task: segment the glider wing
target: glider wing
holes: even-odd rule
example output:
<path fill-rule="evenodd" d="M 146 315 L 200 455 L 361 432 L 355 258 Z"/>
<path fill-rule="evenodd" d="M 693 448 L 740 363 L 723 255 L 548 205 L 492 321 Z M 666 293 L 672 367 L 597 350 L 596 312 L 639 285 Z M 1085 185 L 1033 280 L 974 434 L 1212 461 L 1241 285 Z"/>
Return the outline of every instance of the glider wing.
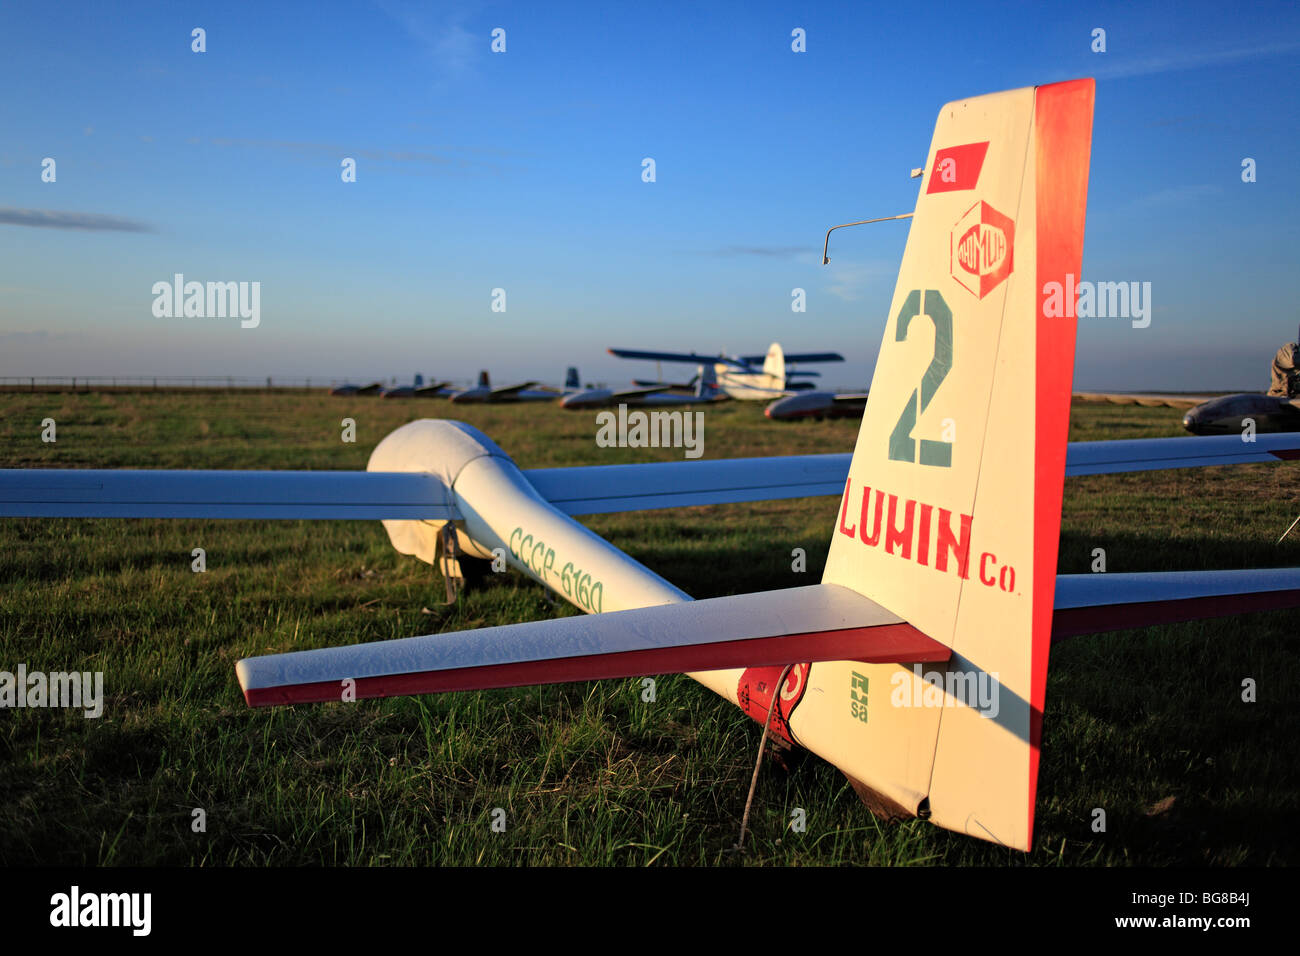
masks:
<path fill-rule="evenodd" d="M 214 518 L 237 519 L 398 519 L 447 520 L 459 518 L 446 486 L 433 474 L 336 471 L 269 471 L 0 469 L 0 517 Z"/>

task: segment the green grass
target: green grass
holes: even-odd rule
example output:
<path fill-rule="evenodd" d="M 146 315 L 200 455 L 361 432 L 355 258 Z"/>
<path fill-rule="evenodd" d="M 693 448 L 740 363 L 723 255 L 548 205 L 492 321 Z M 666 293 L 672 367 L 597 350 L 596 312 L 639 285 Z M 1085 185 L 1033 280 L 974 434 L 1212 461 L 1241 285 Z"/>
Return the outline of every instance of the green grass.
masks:
<path fill-rule="evenodd" d="M 685 676 L 662 677 L 651 705 L 633 680 L 253 711 L 243 704 L 232 666 L 242 656 L 577 614 L 516 573 L 484 576 L 454 607 L 442 607 L 437 571 L 393 551 L 379 522 L 0 520 L 0 670 L 103 670 L 106 702 L 102 719 L 51 709 L 0 713 L 0 862 L 66 864 L 1012 864 L 1294 864 L 1300 720 L 1291 699 L 1300 681 L 1294 611 L 1073 639 L 1052 651 L 1034 852 L 1020 855 L 916 821 L 887 826 L 872 819 L 835 768 L 805 753 L 765 762 L 744 855 L 732 854 L 761 727 Z M 681 452 L 597 449 L 594 417 L 541 406 L 454 408 L 442 402 L 393 402 L 302 393 L 0 394 L 0 467 L 363 468 L 374 444 L 395 427 L 420 415 L 458 417 L 489 433 L 523 468 L 673 458 Z M 1067 479 L 1059 569 L 1085 573 L 1100 546 L 1112 571 L 1300 565 L 1300 534 L 1273 544 L 1300 509 L 1300 474 L 1294 466 L 1255 466 Z M 831 498 L 594 517 L 585 524 L 700 599 L 817 581 L 835 521 Z M 733 403 L 706 412 L 706 457 L 851 451 L 857 422 L 771 424 L 756 404 Z M 1073 440 L 1179 435 L 1178 411 L 1076 404 Z M 791 548 L 807 548 L 809 573 L 790 572 Z M 339 441 L 341 418 L 356 418 L 357 444 Z M 1258 703 L 1240 702 L 1242 678 L 1258 681 Z M 206 548 L 208 573 L 190 572 L 192 548 Z M 58 443 L 40 442 L 40 421 L 57 420 Z M 1107 809 L 1108 832 L 1091 832 L 1092 808 Z M 807 811 L 806 833 L 787 828 L 794 807 Z M 192 809 L 206 811 L 207 832 L 192 832 Z M 490 829 L 495 807 L 507 811 L 505 833 Z"/>

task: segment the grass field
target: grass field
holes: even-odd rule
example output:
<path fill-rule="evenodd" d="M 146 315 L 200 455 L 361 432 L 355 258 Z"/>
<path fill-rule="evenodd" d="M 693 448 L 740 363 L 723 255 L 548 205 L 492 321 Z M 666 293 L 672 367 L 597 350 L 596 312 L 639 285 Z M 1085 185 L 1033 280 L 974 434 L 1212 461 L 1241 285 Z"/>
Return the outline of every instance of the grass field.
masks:
<path fill-rule="evenodd" d="M 1292 700 L 1300 681 L 1296 613 L 1283 612 L 1076 639 L 1054 648 L 1047 697 L 1034 852 L 1024 856 L 919 822 L 877 824 L 834 768 L 809 754 L 764 764 L 745 854 L 732 854 L 761 727 L 685 676 L 660 679 L 654 704 L 646 704 L 635 680 L 253 711 L 244 706 L 232 665 L 243 656 L 576 614 L 518 573 L 487 575 L 449 609 L 436 570 L 393 551 L 379 522 L 0 520 L 0 669 L 104 671 L 105 713 L 99 720 L 60 710 L 10 710 L 0 714 L 0 864 L 736 864 L 1219 865 L 1296 863 L 1300 718 Z M 524 468 L 674 458 L 672 451 L 597 449 L 593 413 L 563 413 L 549 405 L 477 407 L 231 391 L 203 394 L 0 394 L 0 467 L 81 467 L 363 469 L 375 442 L 413 417 L 456 417 L 485 430 Z M 1264 465 L 1067 479 L 1059 570 L 1085 573 L 1100 546 L 1110 571 L 1300 566 L 1300 533 L 1273 543 L 1300 510 L 1300 467 Z M 817 582 L 833 529 L 835 501 L 827 498 L 595 517 L 583 523 L 697 598 Z M 757 403 L 732 403 L 706 411 L 706 458 L 853 450 L 858 422 L 772 424 Z M 1076 404 L 1071 440 L 1179 435 L 1179 411 Z M 790 571 L 791 548 L 807 548 L 809 572 Z M 340 419 L 357 420 L 357 443 L 340 442 Z M 806 833 L 786 828 L 794 807 L 807 811 Z M 42 444 L 40 422 L 55 418 L 58 443 Z M 207 550 L 207 574 L 189 569 L 194 547 Z M 1241 681 L 1258 681 L 1258 703 L 1241 702 Z M 1094 807 L 1107 810 L 1107 833 L 1091 831 Z M 494 807 L 507 810 L 507 832 L 491 831 Z M 193 832 L 194 809 L 206 812 L 206 832 Z"/>

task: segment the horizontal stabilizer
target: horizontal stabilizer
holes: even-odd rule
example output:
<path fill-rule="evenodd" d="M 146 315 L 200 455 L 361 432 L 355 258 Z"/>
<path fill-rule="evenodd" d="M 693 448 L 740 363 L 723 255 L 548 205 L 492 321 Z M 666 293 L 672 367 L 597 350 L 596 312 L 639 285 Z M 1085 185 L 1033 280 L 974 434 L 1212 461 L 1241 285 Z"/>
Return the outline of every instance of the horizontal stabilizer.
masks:
<path fill-rule="evenodd" d="M 467 690 L 829 660 L 850 660 L 871 663 L 922 663 L 948 660 L 950 651 L 877 604 L 845 587 L 820 585 L 395 640 L 242 659 L 236 669 L 247 702 L 253 706 L 342 700 L 344 681 L 352 680 L 356 699 Z"/>
<path fill-rule="evenodd" d="M 216 518 L 227 519 L 408 519 L 447 520 L 459 517 L 447 502 L 449 496 L 441 481 L 432 474 L 331 471 L 92 470 L 86 469 L 0 469 L 0 517 Z"/>
<path fill-rule="evenodd" d="M 1237 435 L 1119 440 L 1070 443 L 1067 455 L 1066 475 L 1082 475 L 1291 460 L 1300 460 L 1300 433 L 1256 434 L 1250 442 Z"/>
<path fill-rule="evenodd" d="M 1236 614 L 1300 607 L 1300 568 L 1134 573 L 1100 573 L 1057 576 L 1053 620 L 1053 640 L 1089 633 L 1173 623 Z"/>

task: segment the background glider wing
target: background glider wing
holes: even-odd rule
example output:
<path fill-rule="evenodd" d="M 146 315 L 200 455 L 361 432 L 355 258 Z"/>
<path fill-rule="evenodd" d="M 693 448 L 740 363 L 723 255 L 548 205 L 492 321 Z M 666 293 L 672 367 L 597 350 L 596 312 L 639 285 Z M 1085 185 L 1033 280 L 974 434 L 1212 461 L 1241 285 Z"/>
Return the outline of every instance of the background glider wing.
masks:
<path fill-rule="evenodd" d="M 662 384 L 653 386 L 617 391 L 610 396 L 612 401 L 641 398 L 677 390 L 689 389 L 691 386 L 682 386 L 671 384 Z"/>
<path fill-rule="evenodd" d="M 247 702 L 251 706 L 341 700 L 345 679 L 354 681 L 355 699 L 515 686 L 827 660 L 915 663 L 948 660 L 950 649 L 924 635 L 876 603 L 842 586 L 822 584 L 804 587 L 372 643 L 288 653 L 240 660 L 236 671 Z"/>
<path fill-rule="evenodd" d="M 516 394 L 522 391 L 532 388 L 538 384 L 536 381 L 529 381 L 508 386 L 496 387 L 491 389 L 491 398 L 497 399 Z"/>
<path fill-rule="evenodd" d="M 433 474 L 336 471 L 269 471 L 0 469 L 0 517 L 218 518 L 233 519 L 402 519 L 445 520 L 458 518 L 443 483 Z"/>

